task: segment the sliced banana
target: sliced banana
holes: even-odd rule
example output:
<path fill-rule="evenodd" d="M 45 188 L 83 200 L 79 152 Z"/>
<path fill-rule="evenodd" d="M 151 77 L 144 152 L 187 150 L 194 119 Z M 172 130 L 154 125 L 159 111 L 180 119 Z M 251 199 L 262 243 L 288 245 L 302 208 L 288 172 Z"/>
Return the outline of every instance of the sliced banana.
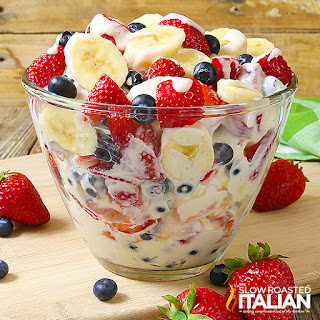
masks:
<path fill-rule="evenodd" d="M 89 123 L 85 122 L 75 115 L 73 111 L 47 105 L 40 114 L 39 117 L 40 128 L 48 141 L 53 141 L 66 150 L 70 151 L 77 154 L 84 155 L 92 154 L 95 150 L 97 145 L 97 136 L 95 131 Z"/>
<path fill-rule="evenodd" d="M 184 69 L 186 77 L 193 78 L 193 72 L 194 68 L 198 63 L 203 62 L 210 62 L 211 64 L 211 60 L 208 56 L 201 52 L 197 50 L 188 48 L 181 48 L 178 52 L 174 57 L 174 59 L 178 61 L 182 68 Z"/>
<path fill-rule="evenodd" d="M 159 26 L 161 25 L 155 25 L 138 31 L 133 34 L 131 39 L 128 41 L 124 56 L 128 64 L 128 67 L 139 72 L 145 72 L 148 68 L 157 58 L 162 57 L 173 58 L 180 48 L 185 39 L 185 34 L 183 30 L 169 25 Z"/>
<path fill-rule="evenodd" d="M 163 18 L 163 16 L 159 14 L 145 14 L 140 17 L 132 21 L 133 22 L 137 22 L 141 23 L 147 27 L 149 27 L 156 24 L 162 20 Z"/>
<path fill-rule="evenodd" d="M 119 88 L 124 82 L 128 73 L 126 61 L 119 50 L 112 42 L 94 34 L 75 33 L 66 44 L 64 52 L 66 64 L 71 74 L 80 85 L 89 91 L 93 88 L 95 84 L 100 78 L 102 74 L 106 74 L 118 84 Z"/>
<path fill-rule="evenodd" d="M 205 33 L 215 36 L 219 40 L 220 44 L 220 48 L 219 55 L 227 55 L 232 57 L 235 58 L 242 54 L 246 53 L 247 49 L 247 40 L 244 34 L 238 30 L 236 29 L 222 28 L 213 29 L 213 30 Z"/>
<path fill-rule="evenodd" d="M 194 124 L 194 125 L 181 128 L 167 128 L 163 130 L 163 134 L 161 140 L 161 163 L 166 175 L 176 184 L 182 182 L 198 182 L 212 167 L 214 156 L 211 137 L 206 127 L 199 124 Z"/>
<path fill-rule="evenodd" d="M 247 51 L 246 53 L 251 55 L 255 57 L 263 54 L 275 48 L 275 45 L 271 42 L 268 40 L 264 38 L 247 38 Z"/>
<path fill-rule="evenodd" d="M 257 90 L 246 85 L 240 81 L 239 80 L 225 79 L 220 79 L 217 84 L 217 92 L 220 98 L 221 99 L 226 102 L 231 104 L 235 103 L 239 103 L 246 102 L 252 99 L 260 97 L 263 97 L 261 93 Z"/>

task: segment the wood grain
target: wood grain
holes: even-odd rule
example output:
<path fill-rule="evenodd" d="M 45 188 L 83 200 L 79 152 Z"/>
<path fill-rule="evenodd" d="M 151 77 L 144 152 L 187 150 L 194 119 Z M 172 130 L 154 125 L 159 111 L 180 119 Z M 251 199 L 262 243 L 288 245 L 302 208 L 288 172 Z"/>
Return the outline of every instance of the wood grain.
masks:
<path fill-rule="evenodd" d="M 9 166 L 12 170 L 21 171 L 31 179 L 40 193 L 51 214 L 51 221 L 44 226 L 33 228 L 16 225 L 13 234 L 0 240 L 0 258 L 9 263 L 10 271 L 8 276 L 1 280 L 0 301 L 1 299 L 0 319 L 21 320 L 70 320 L 100 319 L 125 320 L 154 320 L 158 314 L 157 305 L 167 305 L 161 297 L 169 293 L 175 295 L 191 285 L 211 287 L 224 294 L 225 289 L 214 287 L 209 280 L 208 273 L 186 280 L 161 283 L 155 283 L 131 280 L 113 274 L 102 268 L 92 256 L 68 215 L 54 185 L 42 154 L 30 156 L 0 161 L 0 167 L 5 168 Z M 310 284 L 314 294 L 320 291 L 320 257 L 318 253 L 318 237 L 320 230 L 320 204 L 318 194 L 320 186 L 320 163 L 304 163 L 305 174 L 312 178 L 304 194 L 300 200 L 288 208 L 271 213 L 260 214 L 251 212 L 247 218 L 244 225 L 224 257 L 245 256 L 248 242 L 265 241 L 269 242 L 275 252 L 279 252 L 290 257 L 287 261 L 291 268 L 295 277 L 296 285 Z M 95 298 L 92 292 L 93 283 L 103 277 L 113 278 L 119 286 L 119 291 L 116 297 L 109 302 L 104 303 Z M 311 313 L 299 314 L 295 320 L 320 319 L 319 307 L 315 306 Z"/>
<path fill-rule="evenodd" d="M 28 0 L 27 7 L 25 1 L 15 0 L 4 0 L 0 3 L 2 8 L 1 17 L 1 29 L 3 33 L 48 33 L 53 32 L 58 33 L 66 29 L 71 31 L 84 30 L 94 15 L 98 13 L 104 13 L 109 16 L 117 18 L 126 24 L 145 13 L 159 13 L 164 15 L 170 12 L 177 12 L 187 15 L 207 29 L 223 26 L 241 27 L 251 31 L 272 30 L 291 30 L 297 32 L 304 30 L 319 30 L 319 20 L 320 6 L 318 1 L 308 0 L 275 1 L 231 0 L 197 0 L 196 5 L 194 0 L 177 1 L 165 0 L 160 1 L 152 0 L 122 0 L 120 6 L 118 1 L 108 0 L 85 1 L 63 0 L 50 1 L 38 0 Z M 277 10 L 277 15 L 270 14 L 270 10 Z"/>

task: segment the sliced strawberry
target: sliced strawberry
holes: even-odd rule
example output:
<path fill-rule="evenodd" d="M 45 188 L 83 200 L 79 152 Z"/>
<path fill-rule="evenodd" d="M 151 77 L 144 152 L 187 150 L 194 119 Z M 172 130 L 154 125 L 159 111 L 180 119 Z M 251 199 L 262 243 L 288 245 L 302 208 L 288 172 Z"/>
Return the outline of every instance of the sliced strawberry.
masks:
<path fill-rule="evenodd" d="M 239 61 L 237 59 L 225 56 L 217 56 L 219 57 L 215 57 L 212 59 L 212 63 L 216 68 L 218 72 L 218 82 L 221 78 L 226 79 L 236 79 L 239 65 Z"/>
<path fill-rule="evenodd" d="M 86 101 L 90 102 L 106 104 L 130 105 L 130 101 L 127 98 L 125 94 L 113 80 L 107 75 L 103 74 L 90 92 L 86 100 Z M 83 107 L 86 108 L 90 108 L 90 110 L 85 110 L 84 113 L 89 120 L 95 121 L 99 121 L 107 117 L 108 112 L 99 111 L 94 109 L 102 109 L 109 110 L 108 106 L 99 105 L 91 104 L 84 104 Z"/>
<path fill-rule="evenodd" d="M 64 46 L 58 46 L 57 53 L 55 54 L 50 54 L 46 52 L 42 54 L 37 58 L 33 62 L 27 69 L 28 78 L 37 85 L 42 88 L 48 85 L 49 80 L 53 77 L 57 76 L 61 76 L 64 72 L 66 67 L 64 53 Z"/>
<path fill-rule="evenodd" d="M 289 84 L 292 78 L 292 72 L 286 61 L 284 59 L 282 55 L 280 50 L 276 48 L 273 48 L 269 53 L 265 55 L 260 59 L 258 58 L 260 57 L 254 58 L 254 62 L 256 62 L 260 64 L 264 73 L 268 76 L 270 75 L 275 77 L 279 79 L 284 85 Z"/>
<path fill-rule="evenodd" d="M 105 177 L 109 176 L 108 175 L 108 171 L 112 168 L 113 164 L 104 162 L 100 162 L 96 164 L 92 166 L 91 166 L 87 169 L 91 174 L 100 176 Z"/>
<path fill-rule="evenodd" d="M 87 168 L 95 165 L 101 162 L 93 155 L 94 154 L 90 155 L 83 156 L 76 154 L 75 154 L 73 158 L 74 163 L 84 168 Z"/>
<path fill-rule="evenodd" d="M 202 118 L 205 111 L 200 107 L 204 105 L 204 101 L 202 88 L 198 80 L 192 79 L 181 78 L 179 79 L 174 79 L 178 81 L 173 84 L 173 80 L 167 80 L 159 84 L 156 89 L 156 104 L 158 108 L 158 118 L 161 128 L 165 128 L 182 127 L 186 125 L 191 125 Z M 175 91 L 176 83 L 179 87 L 182 82 L 182 86 L 186 85 L 187 90 L 182 92 L 180 87 L 179 91 Z M 191 87 L 186 81 L 192 81 Z"/>
<path fill-rule="evenodd" d="M 204 84 L 200 82 L 202 88 L 204 100 L 204 106 L 209 106 L 225 104 L 225 102 L 219 98 L 219 97 L 216 91 L 215 91 L 205 84 Z"/>
<path fill-rule="evenodd" d="M 142 126 L 138 127 L 135 133 L 135 136 L 141 140 L 149 147 L 153 150 L 156 156 L 158 156 L 160 151 L 160 144 L 158 140 L 155 132 L 152 126 L 150 125 L 144 125 L 146 126 Z"/>
<path fill-rule="evenodd" d="M 159 25 L 170 25 L 184 30 L 185 34 L 186 35 L 185 40 L 182 45 L 183 48 L 190 48 L 195 49 L 202 52 L 208 56 L 212 55 L 211 54 L 211 51 L 208 43 L 205 37 L 198 29 L 191 25 L 186 23 L 184 23 L 179 19 L 166 19 L 168 20 L 163 20 L 159 22 Z"/>
<path fill-rule="evenodd" d="M 116 45 L 116 41 L 115 41 L 114 37 L 110 36 L 106 34 L 103 34 L 100 36 L 107 40 L 111 41 L 114 45 Z M 86 31 L 86 33 L 90 33 L 90 26 L 89 26 Z"/>
<path fill-rule="evenodd" d="M 167 58 L 160 58 L 153 62 L 152 64 L 148 69 L 144 75 L 143 77 L 143 81 L 154 78 L 158 76 L 173 76 L 182 77 L 186 74 L 185 73 L 184 69 L 175 61 L 171 59 Z"/>

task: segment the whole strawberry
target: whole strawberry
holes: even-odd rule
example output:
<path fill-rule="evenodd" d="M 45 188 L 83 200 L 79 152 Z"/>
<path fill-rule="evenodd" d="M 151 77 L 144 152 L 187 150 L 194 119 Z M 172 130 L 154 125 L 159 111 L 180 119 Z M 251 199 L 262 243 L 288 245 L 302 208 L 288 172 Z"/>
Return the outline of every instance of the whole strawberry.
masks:
<path fill-rule="evenodd" d="M 256 200 L 254 204 L 253 209 L 257 211 L 268 211 L 282 208 L 287 206 L 298 200 L 305 190 L 306 181 L 308 181 L 299 167 L 288 160 L 280 159 L 272 163 L 268 173 Z"/>
<path fill-rule="evenodd" d="M 191 285 L 191 289 L 180 293 L 176 298 L 172 296 L 168 295 L 165 299 L 169 301 L 170 305 L 170 310 L 160 306 L 159 309 L 167 318 L 174 320 L 204 320 L 208 319 L 223 320 L 244 320 L 237 310 L 232 311 L 226 310 L 226 298 L 213 290 L 208 288 L 196 288 Z"/>
<path fill-rule="evenodd" d="M 57 52 L 53 54 L 45 52 L 35 59 L 31 65 L 27 69 L 28 78 L 37 85 L 42 88 L 48 85 L 49 80 L 53 77 L 62 75 L 66 67 L 65 61 L 64 50 L 64 46 L 58 46 Z"/>
<path fill-rule="evenodd" d="M 287 295 L 290 295 L 295 285 L 293 276 L 289 267 L 281 258 L 287 258 L 280 255 L 274 255 L 270 256 L 270 248 L 268 244 L 258 243 L 257 247 L 249 244 L 248 254 L 250 262 L 240 258 L 234 259 L 226 259 L 224 272 L 231 275 L 228 282 L 228 286 L 227 296 L 233 296 L 238 303 L 243 299 L 242 303 L 242 307 L 239 307 L 243 313 L 244 318 L 248 320 L 293 320 L 293 308 L 289 306 L 283 309 L 276 308 L 265 310 L 261 304 L 261 296 L 259 297 L 260 304 L 255 305 L 255 300 L 259 294 L 261 294 L 265 303 L 274 306 L 278 306 L 279 295 L 283 295 L 281 301 L 285 301 Z M 242 294 L 253 294 L 250 308 L 248 301 Z M 292 293 L 292 299 L 294 298 Z"/>
<path fill-rule="evenodd" d="M 50 219 L 50 215 L 39 194 L 30 180 L 24 175 L 20 173 L 12 172 L 11 173 L 7 172 L 0 172 L 0 215 L 6 218 L 25 225 L 41 225 L 47 223 Z"/>

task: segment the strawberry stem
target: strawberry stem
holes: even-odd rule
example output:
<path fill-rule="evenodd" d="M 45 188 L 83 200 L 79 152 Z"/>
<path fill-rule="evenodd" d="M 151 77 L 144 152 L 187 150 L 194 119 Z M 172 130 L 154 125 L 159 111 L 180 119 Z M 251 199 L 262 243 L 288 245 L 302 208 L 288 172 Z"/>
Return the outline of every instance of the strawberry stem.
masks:
<path fill-rule="evenodd" d="M 0 172 L 0 182 L 6 178 L 13 175 L 15 174 L 9 174 L 9 171 L 11 170 L 6 170 L 8 171 Z"/>

